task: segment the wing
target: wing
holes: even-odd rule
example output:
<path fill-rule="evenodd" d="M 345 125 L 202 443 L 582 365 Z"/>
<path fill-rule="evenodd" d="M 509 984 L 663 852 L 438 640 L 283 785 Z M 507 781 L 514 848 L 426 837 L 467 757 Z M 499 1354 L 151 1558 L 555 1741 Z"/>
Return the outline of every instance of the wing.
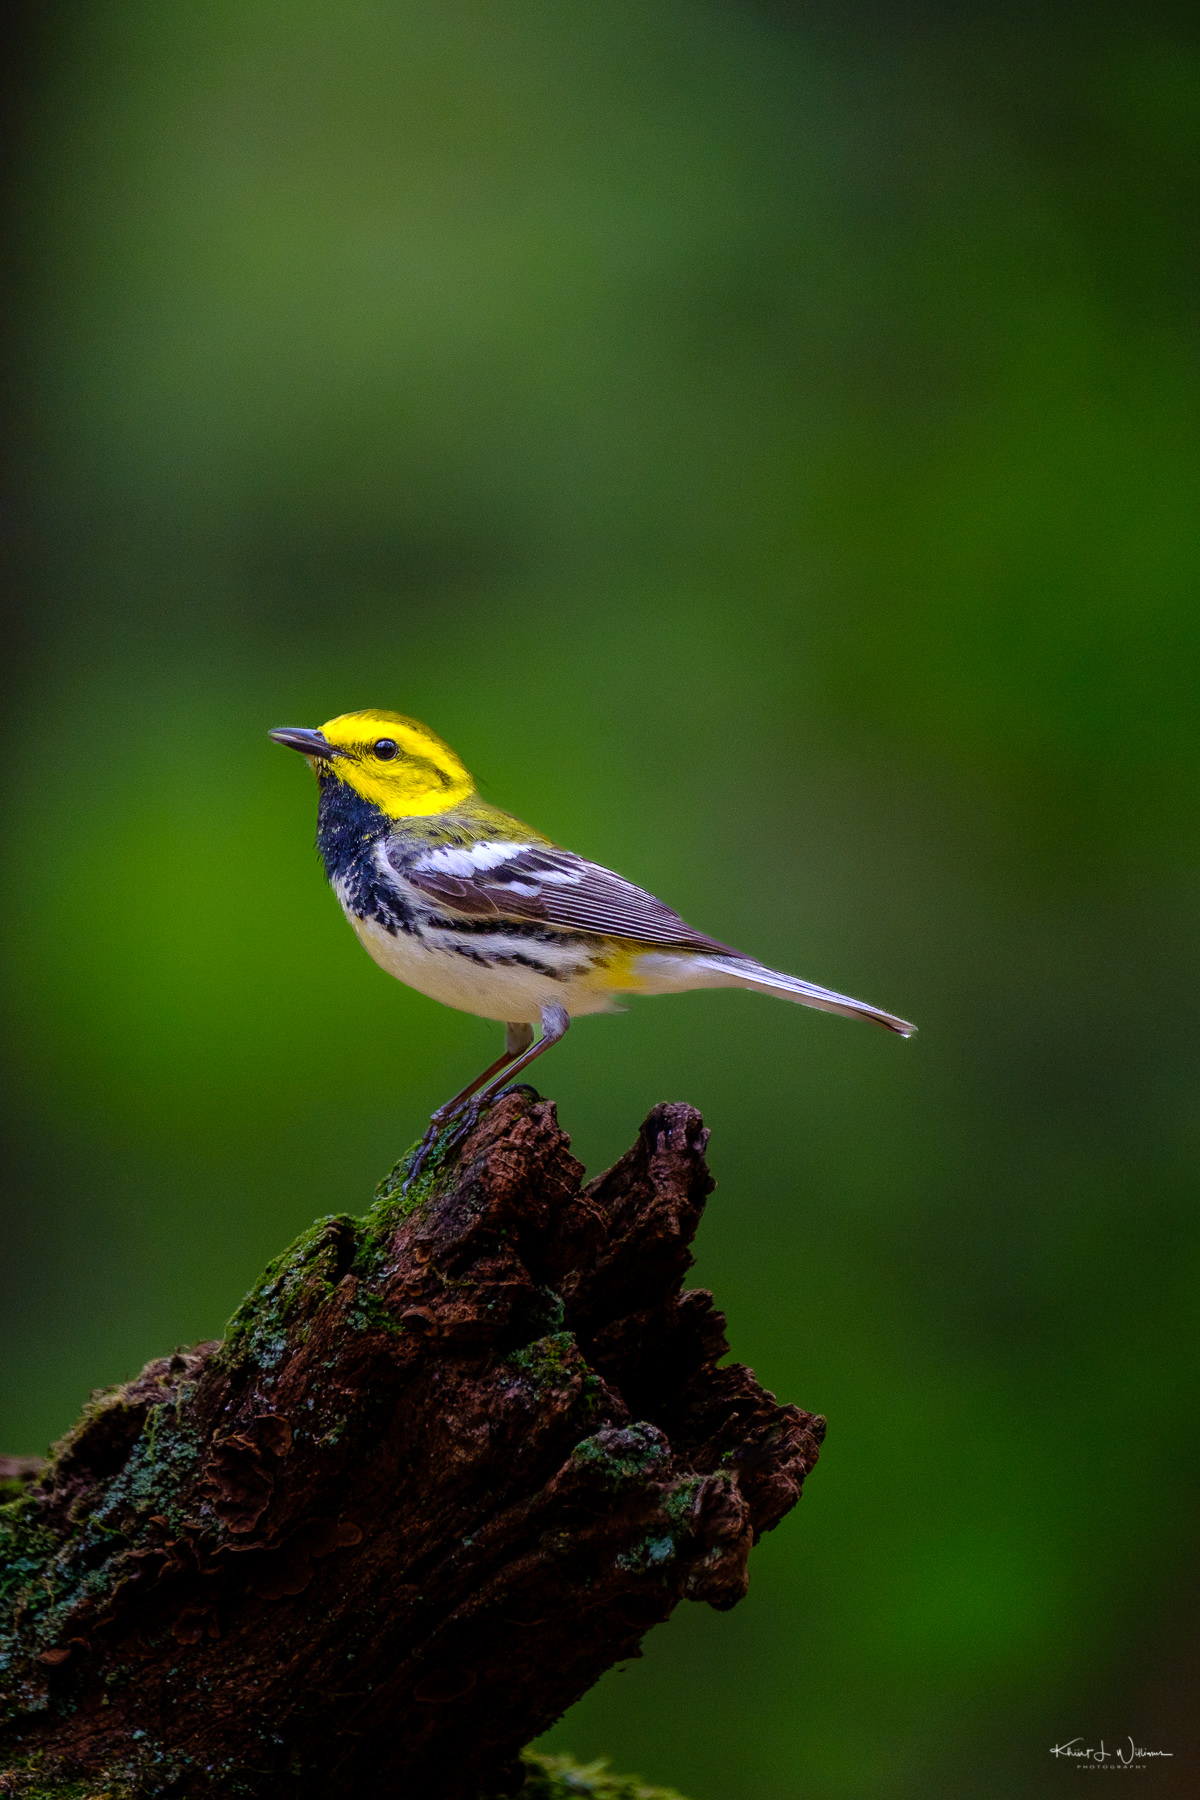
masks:
<path fill-rule="evenodd" d="M 597 932 L 660 946 L 725 951 L 729 948 L 694 930 L 660 900 L 616 874 L 573 853 L 548 845 L 485 840 L 469 846 L 440 846 L 412 856 L 388 845 L 383 850 L 395 875 L 450 911 L 481 920 L 491 918 L 537 922 L 566 931 Z"/>

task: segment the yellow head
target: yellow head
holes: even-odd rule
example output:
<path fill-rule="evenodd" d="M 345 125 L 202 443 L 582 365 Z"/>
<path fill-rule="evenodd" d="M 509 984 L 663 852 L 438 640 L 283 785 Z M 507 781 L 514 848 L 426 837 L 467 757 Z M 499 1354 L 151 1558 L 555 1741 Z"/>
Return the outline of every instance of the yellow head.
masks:
<path fill-rule="evenodd" d="M 392 818 L 434 815 L 456 806 L 476 790 L 474 781 L 453 751 L 426 726 L 393 711 L 371 709 L 339 715 L 318 729 L 280 728 L 269 733 L 274 740 L 304 754 L 319 778 L 334 777 Z"/>

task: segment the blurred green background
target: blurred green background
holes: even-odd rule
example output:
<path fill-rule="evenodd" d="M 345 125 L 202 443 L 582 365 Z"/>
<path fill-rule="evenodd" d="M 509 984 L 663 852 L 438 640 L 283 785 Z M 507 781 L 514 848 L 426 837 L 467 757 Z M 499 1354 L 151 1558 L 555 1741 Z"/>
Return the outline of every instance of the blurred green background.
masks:
<path fill-rule="evenodd" d="M 87 1390 L 220 1327 L 265 1260 L 319 1213 L 356 1210 L 435 1106 L 495 1052 L 495 1029 L 399 988 L 352 941 L 314 861 L 312 782 L 264 733 L 375 703 L 425 718 L 458 749 L 492 798 L 653 889 L 717 937 L 918 1020 L 914 1043 L 739 993 L 697 994 L 585 1022 L 538 1072 L 590 1169 L 614 1159 L 655 1100 L 687 1097 L 705 1110 L 719 1184 L 701 1233 L 697 1274 L 730 1313 L 733 1347 L 780 1396 L 829 1415 L 828 1449 L 800 1507 L 755 1554 L 750 1599 L 729 1617 L 686 1606 L 549 1737 L 707 1800 L 897 1800 L 1069 1793 L 1080 1775 L 1047 1752 L 1075 1735 L 1173 1752 L 1142 1777 L 1156 1794 L 1197 1792 L 1197 1284 L 1200 518 L 1200 36 L 1184 8 L 425 0 L 89 0 L 29 15 L 14 105 L 12 374 L 17 560 L 4 760 L 6 1132 L 0 1447 L 35 1452 L 69 1424 Z"/>

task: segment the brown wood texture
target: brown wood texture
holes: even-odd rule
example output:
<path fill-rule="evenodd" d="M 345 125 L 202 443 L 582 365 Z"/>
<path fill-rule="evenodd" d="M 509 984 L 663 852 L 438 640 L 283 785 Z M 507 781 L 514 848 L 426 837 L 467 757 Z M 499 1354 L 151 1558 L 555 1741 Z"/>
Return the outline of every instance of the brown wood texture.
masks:
<path fill-rule="evenodd" d="M 741 1364 L 724 1365 L 725 1324 L 707 1292 L 682 1289 L 710 1180 L 701 1117 L 686 1105 L 657 1106 L 620 1162 L 586 1186 L 550 1103 L 521 1088 L 504 1094 L 457 1145 L 449 1138 L 407 1196 L 400 1164 L 363 1220 L 324 1219 L 267 1270 L 221 1340 L 155 1362 L 127 1386 L 97 1397 L 24 1497 L 0 1511 L 0 1793 L 47 1792 L 70 1778 L 137 1795 L 295 1796 L 297 1800 L 401 1792 L 410 1800 L 458 1800 L 519 1786 L 518 1753 L 686 1597 L 726 1609 L 745 1593 L 750 1546 L 792 1507 L 817 1456 L 825 1422 L 773 1398 Z"/>

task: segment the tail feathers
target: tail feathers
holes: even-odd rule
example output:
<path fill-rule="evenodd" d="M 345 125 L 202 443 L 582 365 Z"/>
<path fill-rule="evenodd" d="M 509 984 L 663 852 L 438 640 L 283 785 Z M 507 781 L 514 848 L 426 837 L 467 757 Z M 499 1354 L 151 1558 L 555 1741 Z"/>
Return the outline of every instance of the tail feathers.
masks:
<path fill-rule="evenodd" d="M 827 1012 L 872 1021 L 906 1038 L 914 1034 L 916 1027 L 905 1020 L 851 997 L 739 957 L 712 956 L 695 959 L 698 964 L 728 978 L 747 989 L 774 995 Z"/>

